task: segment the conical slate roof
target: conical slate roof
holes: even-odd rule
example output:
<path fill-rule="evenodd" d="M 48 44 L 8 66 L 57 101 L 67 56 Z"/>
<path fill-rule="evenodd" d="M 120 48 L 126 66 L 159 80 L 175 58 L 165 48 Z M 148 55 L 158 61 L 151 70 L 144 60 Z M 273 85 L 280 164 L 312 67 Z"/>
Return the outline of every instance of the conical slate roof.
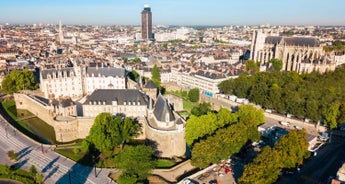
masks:
<path fill-rule="evenodd" d="M 169 122 L 174 121 L 175 119 L 174 115 L 170 107 L 170 106 L 165 98 L 160 94 L 159 94 L 157 99 L 153 113 L 157 120 L 161 122 L 168 122 L 165 120 L 169 120 Z M 167 117 L 168 116 L 170 117 Z"/>

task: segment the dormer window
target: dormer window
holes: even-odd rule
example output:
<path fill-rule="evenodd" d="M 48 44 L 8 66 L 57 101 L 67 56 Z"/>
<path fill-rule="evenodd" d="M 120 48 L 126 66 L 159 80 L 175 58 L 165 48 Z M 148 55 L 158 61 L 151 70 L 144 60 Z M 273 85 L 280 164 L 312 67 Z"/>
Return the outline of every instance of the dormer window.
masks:
<path fill-rule="evenodd" d="M 169 112 L 167 112 L 166 115 L 166 120 L 164 121 L 169 122 L 170 118 L 169 116 Z"/>
<path fill-rule="evenodd" d="M 92 105 L 92 101 L 89 101 L 89 105 Z"/>
<path fill-rule="evenodd" d="M 126 105 L 126 101 L 124 101 L 124 105 Z"/>

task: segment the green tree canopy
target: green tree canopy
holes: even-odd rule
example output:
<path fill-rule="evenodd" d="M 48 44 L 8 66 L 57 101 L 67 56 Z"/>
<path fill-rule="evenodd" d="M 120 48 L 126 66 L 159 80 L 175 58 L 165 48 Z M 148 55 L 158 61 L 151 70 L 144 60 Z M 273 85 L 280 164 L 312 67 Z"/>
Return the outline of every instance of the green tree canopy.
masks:
<path fill-rule="evenodd" d="M 294 129 L 296 130 L 292 130 L 287 134 L 283 135 L 279 140 L 274 146 L 274 147 L 278 152 L 279 153 L 282 165 L 282 168 L 295 168 L 298 164 L 302 164 L 304 159 L 309 158 L 310 154 L 308 150 L 309 142 L 308 144 L 307 134 L 304 130 L 300 130 Z"/>
<path fill-rule="evenodd" d="M 259 63 L 252 60 L 248 60 L 248 62 L 247 60 L 245 64 L 246 68 L 246 71 L 250 73 L 258 73 L 259 71 Z"/>
<path fill-rule="evenodd" d="M 126 118 L 122 119 L 121 117 L 115 117 L 109 113 L 101 113 L 96 117 L 93 125 L 90 130 L 89 134 L 84 141 L 84 146 L 92 144 L 101 152 L 106 151 L 110 151 L 119 146 L 122 148 L 124 144 L 129 141 L 132 137 L 138 135 L 139 128 L 141 127 L 130 118 Z"/>
<path fill-rule="evenodd" d="M 244 184 L 261 184 L 274 183 L 278 178 L 282 166 L 280 160 L 280 156 L 277 151 L 273 149 L 268 146 L 267 146 L 262 149 L 262 150 L 259 155 L 255 158 L 253 162 L 249 164 L 244 167 L 244 171 L 242 175 L 239 179 L 239 183 Z"/>
<path fill-rule="evenodd" d="M 8 94 L 12 94 L 20 90 L 24 90 L 31 89 L 29 90 L 37 89 L 38 85 L 35 81 L 34 78 L 34 76 L 32 72 L 26 69 L 22 70 L 23 71 L 15 70 L 11 71 L 10 73 L 6 75 L 2 81 L 2 91 Z"/>
<path fill-rule="evenodd" d="M 344 117 L 345 110 L 341 110 L 344 105 L 336 107 L 336 106 L 331 107 L 331 104 L 341 102 L 345 97 L 345 70 L 345 66 L 340 66 L 335 71 L 322 74 L 315 72 L 307 74 L 299 74 L 295 72 L 263 72 L 251 75 L 251 76 L 243 74 L 236 79 L 232 79 L 222 82 L 219 86 L 220 90 L 226 94 L 233 94 L 242 98 L 247 98 L 251 101 L 265 108 L 274 109 L 281 113 L 288 113 L 296 116 L 300 118 L 306 118 L 314 120 L 316 122 L 322 119 L 331 127 L 337 127 L 337 125 L 340 121 L 340 117 Z"/>
<path fill-rule="evenodd" d="M 272 67 L 274 71 L 280 71 L 282 69 L 283 65 L 283 64 L 282 60 L 274 58 L 270 60 L 270 62 L 272 65 Z"/>
<path fill-rule="evenodd" d="M 136 56 L 133 60 L 132 58 L 132 62 L 138 63 L 141 62 L 141 59 L 137 57 Z"/>
<path fill-rule="evenodd" d="M 132 80 L 136 82 L 138 82 L 139 78 L 139 74 L 134 70 L 133 70 L 129 72 L 128 73 L 128 77 Z"/>
<path fill-rule="evenodd" d="M 158 68 L 156 64 L 155 64 L 151 71 L 152 76 L 152 80 L 156 85 L 159 89 L 160 87 L 161 81 L 159 68 Z"/>
<path fill-rule="evenodd" d="M 284 168 L 293 168 L 302 163 L 304 159 L 308 158 L 310 155 L 308 148 L 309 142 L 308 144 L 307 135 L 305 130 L 292 130 L 287 134 L 282 136 L 276 143 L 272 149 L 268 146 L 264 147 L 262 150 L 254 160 L 253 162 L 245 166 L 243 174 L 239 179 L 240 183 L 247 184 L 253 184 L 251 183 L 259 184 L 274 183 L 278 178 L 279 172 Z"/>
<path fill-rule="evenodd" d="M 324 120 L 327 125 L 332 129 L 337 128 L 337 121 L 339 114 L 340 103 L 337 102 L 335 103 L 330 104 L 328 108 L 326 109 L 325 110 L 324 115 L 325 119 Z"/>
<path fill-rule="evenodd" d="M 198 105 L 193 107 L 191 111 L 191 114 L 197 116 L 199 116 L 207 114 L 209 112 L 211 112 L 211 105 L 210 103 L 202 102 L 204 103 L 199 103 Z"/>
<path fill-rule="evenodd" d="M 137 178 L 139 180 L 143 180 L 147 178 L 154 167 L 155 167 L 156 163 L 154 159 L 153 158 L 153 151 L 151 147 L 143 145 L 138 145 L 140 146 L 132 146 L 126 147 L 126 149 L 115 157 L 115 159 L 116 167 L 122 170 L 124 175 L 125 176 L 122 176 L 127 178 L 126 180 L 127 182 L 129 177 L 131 182 L 132 180 L 133 182 L 133 178 Z"/>
<path fill-rule="evenodd" d="M 200 97 L 199 90 L 198 88 L 195 88 L 191 89 L 188 93 L 188 97 L 191 102 L 198 102 Z"/>
<path fill-rule="evenodd" d="M 258 110 L 250 105 L 240 107 L 238 113 L 231 113 L 228 109 L 222 108 L 217 114 L 211 113 L 197 117 L 192 115 L 190 119 L 187 121 L 186 128 L 186 135 L 185 135 L 187 144 L 192 147 L 192 164 L 198 167 L 203 168 L 207 166 L 211 163 L 215 163 L 233 154 L 238 153 L 245 144 L 249 141 L 255 141 L 259 139 L 260 135 L 257 128 L 263 121 L 263 110 Z"/>

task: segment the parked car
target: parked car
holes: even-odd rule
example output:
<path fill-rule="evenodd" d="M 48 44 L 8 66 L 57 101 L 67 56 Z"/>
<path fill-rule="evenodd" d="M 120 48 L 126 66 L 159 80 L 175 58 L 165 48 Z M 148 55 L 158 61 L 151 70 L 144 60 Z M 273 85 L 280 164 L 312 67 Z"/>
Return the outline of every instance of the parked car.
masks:
<path fill-rule="evenodd" d="M 280 124 L 286 126 L 290 126 L 290 123 L 289 122 L 281 121 L 280 120 Z"/>
<path fill-rule="evenodd" d="M 297 126 L 294 126 L 295 129 L 302 130 L 302 128 L 296 125 Z"/>

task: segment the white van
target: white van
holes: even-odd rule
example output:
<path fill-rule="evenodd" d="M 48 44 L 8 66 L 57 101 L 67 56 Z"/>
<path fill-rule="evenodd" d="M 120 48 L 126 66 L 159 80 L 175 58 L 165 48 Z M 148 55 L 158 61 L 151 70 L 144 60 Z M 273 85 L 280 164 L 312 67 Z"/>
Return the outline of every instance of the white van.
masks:
<path fill-rule="evenodd" d="M 280 120 L 280 124 L 285 126 L 289 126 L 291 124 L 289 122 L 281 121 Z"/>

